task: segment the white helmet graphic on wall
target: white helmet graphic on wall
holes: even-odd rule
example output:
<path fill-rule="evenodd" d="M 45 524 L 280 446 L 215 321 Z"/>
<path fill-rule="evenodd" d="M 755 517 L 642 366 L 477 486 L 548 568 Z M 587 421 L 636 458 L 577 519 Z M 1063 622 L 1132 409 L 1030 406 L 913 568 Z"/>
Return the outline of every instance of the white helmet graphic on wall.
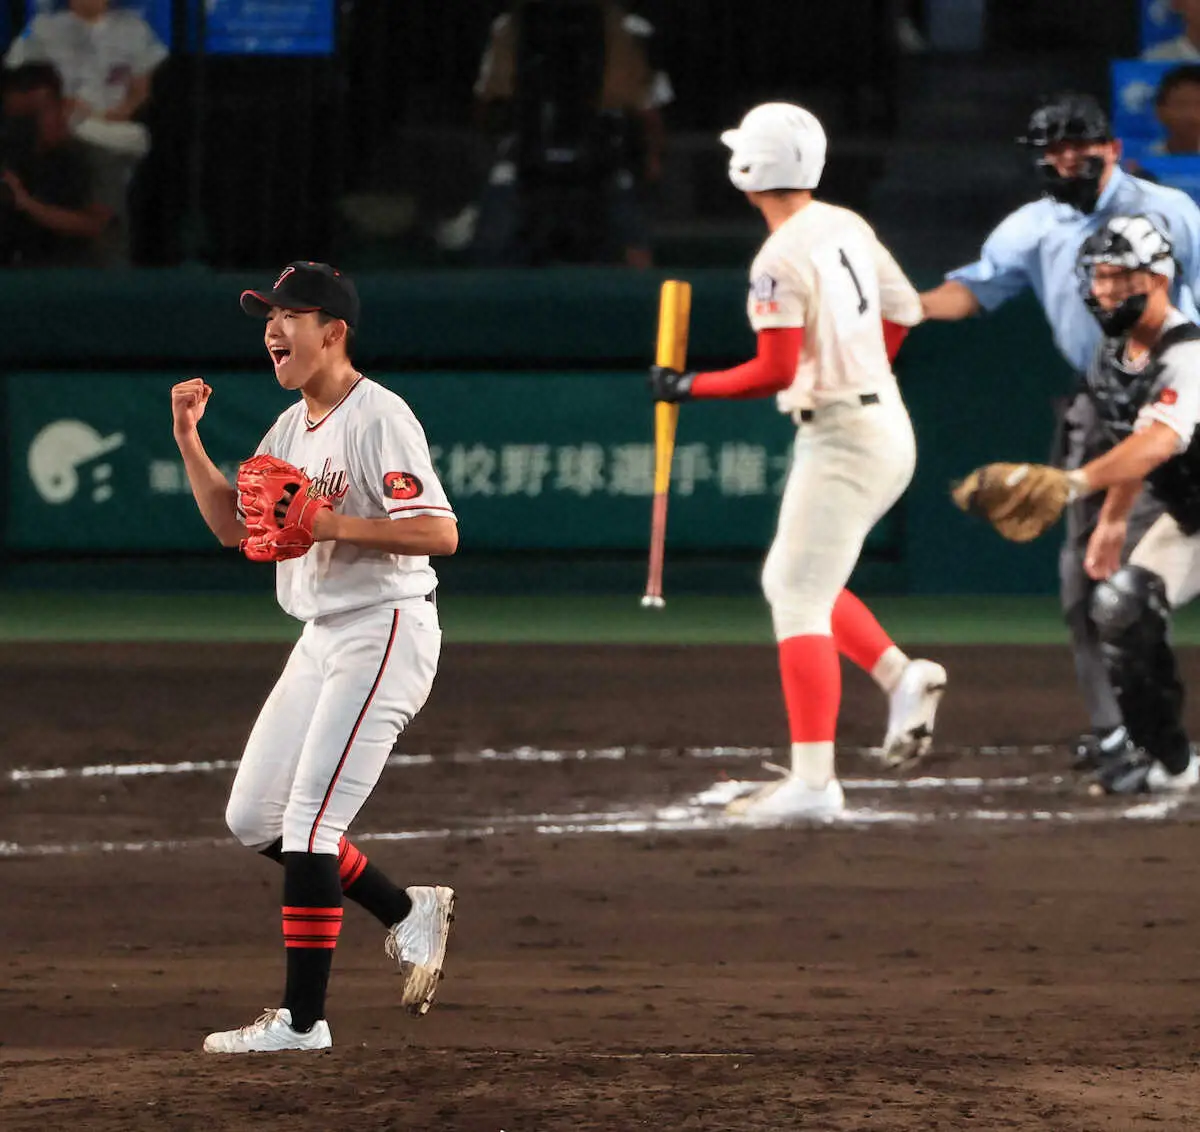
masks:
<path fill-rule="evenodd" d="M 42 499 L 51 504 L 60 504 L 71 500 L 79 490 L 79 468 L 119 448 L 125 441 L 123 433 L 113 433 L 106 437 L 85 422 L 65 418 L 45 426 L 34 438 L 28 452 L 28 469 L 31 480 Z M 100 464 L 92 469 L 92 497 L 97 502 L 103 502 L 112 496 L 111 465 Z"/>
<path fill-rule="evenodd" d="M 747 113 L 738 127 L 721 133 L 721 141 L 730 148 L 729 176 L 734 186 L 743 191 L 765 191 L 775 189 L 813 189 L 817 187 L 824 167 L 827 144 L 825 132 L 819 120 L 810 112 L 796 105 L 785 103 L 767 103 L 756 107 Z"/>

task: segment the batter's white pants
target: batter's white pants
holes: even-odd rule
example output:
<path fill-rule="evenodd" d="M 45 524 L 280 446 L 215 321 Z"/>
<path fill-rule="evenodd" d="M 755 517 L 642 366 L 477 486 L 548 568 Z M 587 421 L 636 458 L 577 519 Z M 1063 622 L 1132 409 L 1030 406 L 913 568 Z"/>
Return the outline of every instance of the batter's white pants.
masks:
<path fill-rule="evenodd" d="M 386 607 L 376 607 L 320 618 L 307 623 L 250 733 L 225 811 L 228 827 L 243 844 L 260 850 L 282 836 L 284 852 L 337 853 L 340 839 L 375 787 L 397 737 L 427 701 L 440 656 L 441 634 L 435 605 L 419 597 Z"/>
<path fill-rule="evenodd" d="M 1200 593 L 1200 535 L 1186 535 L 1180 529 L 1176 520 L 1164 513 L 1150 528 L 1130 554 L 1129 563 L 1152 571 L 1163 579 L 1169 604 L 1174 610 L 1187 604 Z"/>
<path fill-rule="evenodd" d="M 869 531 L 905 492 L 915 468 L 915 441 L 911 423 L 897 388 L 878 393 L 878 403 L 838 402 L 814 410 L 812 420 L 799 424 L 791 466 L 781 502 L 777 532 L 766 559 L 762 576 L 763 591 L 770 605 L 777 641 L 798 635 L 831 635 L 831 615 L 836 598 L 849 579 Z"/>

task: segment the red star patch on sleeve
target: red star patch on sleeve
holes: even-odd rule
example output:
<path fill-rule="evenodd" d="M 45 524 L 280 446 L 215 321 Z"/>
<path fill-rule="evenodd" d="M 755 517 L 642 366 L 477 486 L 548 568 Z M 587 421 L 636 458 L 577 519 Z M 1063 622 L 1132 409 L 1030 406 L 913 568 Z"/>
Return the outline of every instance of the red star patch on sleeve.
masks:
<path fill-rule="evenodd" d="M 407 472 L 387 472 L 384 477 L 384 487 L 387 497 L 393 500 L 407 500 L 415 498 L 423 492 L 423 485 L 417 476 Z"/>

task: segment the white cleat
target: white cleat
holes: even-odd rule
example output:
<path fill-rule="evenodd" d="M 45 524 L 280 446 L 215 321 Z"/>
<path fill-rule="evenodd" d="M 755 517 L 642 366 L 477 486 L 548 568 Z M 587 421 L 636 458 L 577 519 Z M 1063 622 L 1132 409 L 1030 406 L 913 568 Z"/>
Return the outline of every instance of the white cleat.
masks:
<path fill-rule="evenodd" d="M 1200 784 L 1200 759 L 1193 751 L 1186 769 L 1178 774 L 1172 774 L 1160 763 L 1155 761 L 1148 771 L 1145 784 L 1146 790 L 1151 793 L 1180 793 L 1189 791 Z"/>
<path fill-rule="evenodd" d="M 429 1011 L 441 977 L 455 901 L 454 889 L 444 886 L 413 886 L 405 889 L 413 905 L 407 917 L 389 929 L 385 942 L 386 955 L 398 963 L 404 982 L 401 994 L 401 1004 L 413 1014 L 422 1015 Z"/>
<path fill-rule="evenodd" d="M 329 1026 L 325 1020 L 319 1020 L 305 1033 L 292 1028 L 290 1011 L 285 1008 L 267 1010 L 253 1023 L 235 1030 L 212 1033 L 205 1039 L 203 1050 L 207 1053 L 230 1054 L 285 1051 L 292 1050 L 321 1050 L 330 1048 L 332 1044 Z"/>
<path fill-rule="evenodd" d="M 841 813 L 844 809 L 844 795 L 840 782 L 834 777 L 823 787 L 817 789 L 799 778 L 789 775 L 774 782 L 767 783 L 751 792 L 728 803 L 725 811 L 731 815 L 758 821 L 775 821 L 821 819 Z"/>
<path fill-rule="evenodd" d="M 889 715 L 887 731 L 879 756 L 891 766 L 900 767 L 924 757 L 931 748 L 936 713 L 947 684 L 946 670 L 940 664 L 917 658 L 906 665 L 896 687 L 889 697 Z"/>

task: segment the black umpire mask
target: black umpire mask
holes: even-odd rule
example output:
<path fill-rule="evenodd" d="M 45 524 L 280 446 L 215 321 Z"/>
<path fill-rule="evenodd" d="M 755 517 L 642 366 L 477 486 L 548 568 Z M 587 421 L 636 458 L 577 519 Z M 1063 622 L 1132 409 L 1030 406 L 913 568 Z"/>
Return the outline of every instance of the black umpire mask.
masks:
<path fill-rule="evenodd" d="M 1106 311 L 1094 296 L 1089 292 L 1085 299 L 1085 303 L 1097 321 L 1104 335 L 1115 338 L 1123 336 L 1135 326 L 1145 312 L 1149 295 L 1145 292 L 1130 296 L 1119 305 Z"/>
<path fill-rule="evenodd" d="M 1104 172 L 1105 161 L 1103 156 L 1094 155 L 1083 159 L 1081 171 L 1072 177 L 1064 177 L 1044 158 L 1037 161 L 1037 167 L 1043 183 L 1043 189 L 1049 196 L 1086 214 L 1094 212 L 1100 193 L 1100 182 Z"/>

